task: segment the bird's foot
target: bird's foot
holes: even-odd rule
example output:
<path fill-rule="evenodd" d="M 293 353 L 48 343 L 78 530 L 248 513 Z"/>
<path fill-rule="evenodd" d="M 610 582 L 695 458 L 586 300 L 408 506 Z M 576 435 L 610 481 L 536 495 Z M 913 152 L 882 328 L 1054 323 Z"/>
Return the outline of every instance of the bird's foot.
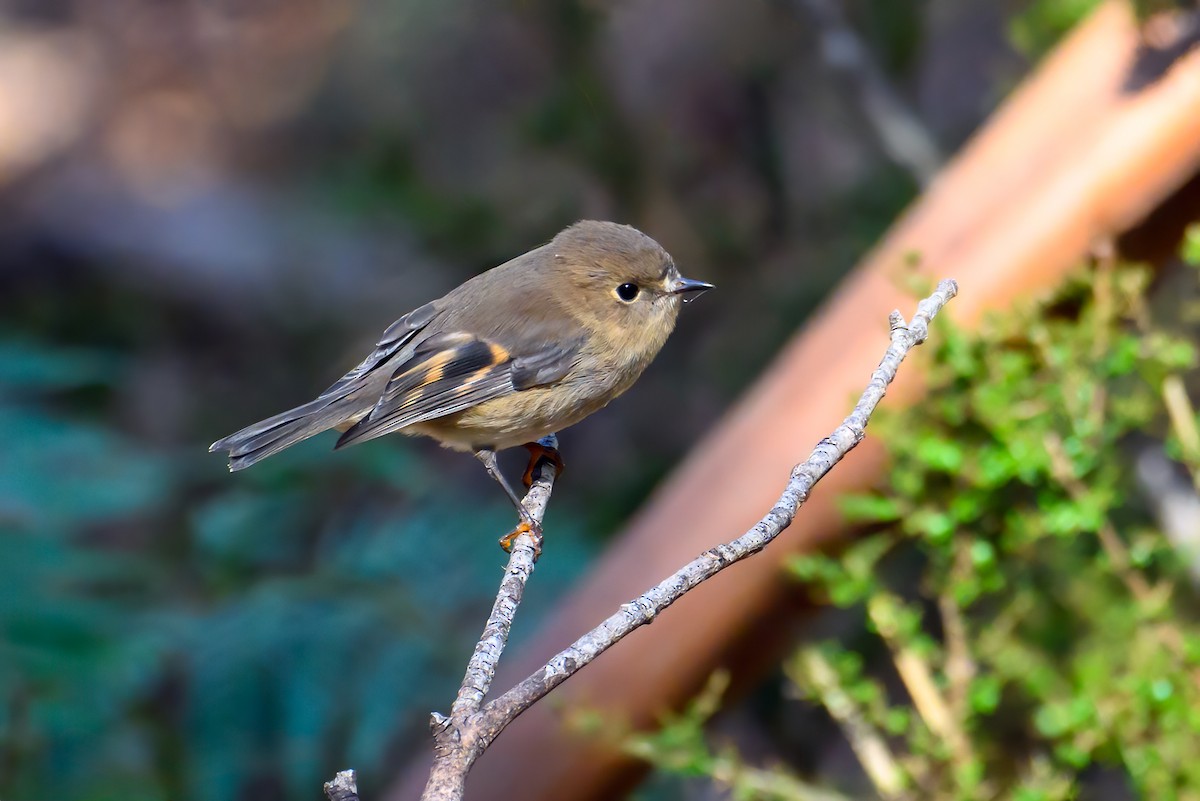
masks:
<path fill-rule="evenodd" d="M 535 472 L 543 459 L 555 467 L 557 476 L 561 477 L 565 468 L 565 464 L 557 448 L 544 444 L 548 437 L 538 442 L 527 443 L 522 446 L 530 452 L 530 459 L 522 478 L 523 483 L 526 488 L 530 488 L 533 484 Z"/>
<path fill-rule="evenodd" d="M 535 559 L 541 555 L 543 540 L 543 533 L 540 526 L 533 521 L 522 520 L 513 530 L 499 539 L 499 544 L 506 553 L 511 553 L 517 538 L 524 534 L 529 534 L 533 541 Z"/>

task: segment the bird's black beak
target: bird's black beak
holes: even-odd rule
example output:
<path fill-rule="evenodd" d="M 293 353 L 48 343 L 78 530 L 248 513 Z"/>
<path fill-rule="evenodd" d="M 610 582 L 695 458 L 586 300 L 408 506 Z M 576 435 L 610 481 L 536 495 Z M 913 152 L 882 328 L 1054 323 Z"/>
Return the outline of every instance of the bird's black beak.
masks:
<path fill-rule="evenodd" d="M 670 290 L 672 294 L 683 296 L 683 302 L 687 303 L 696 298 L 705 291 L 715 288 L 713 284 L 706 282 L 683 277 L 679 277 L 673 283 Z"/>

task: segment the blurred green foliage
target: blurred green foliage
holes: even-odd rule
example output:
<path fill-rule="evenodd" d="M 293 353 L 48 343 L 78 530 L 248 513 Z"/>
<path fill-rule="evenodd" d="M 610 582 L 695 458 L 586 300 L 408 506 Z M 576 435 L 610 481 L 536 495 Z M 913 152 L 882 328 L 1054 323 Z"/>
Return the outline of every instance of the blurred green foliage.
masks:
<path fill-rule="evenodd" d="M 335 770 L 351 764 L 384 781 L 397 740 L 452 695 L 472 634 L 499 577 L 504 555 L 488 542 L 512 514 L 500 500 L 466 508 L 443 495 L 405 446 L 366 449 L 330 470 L 320 447 L 216 485 L 224 470 L 199 449 L 187 456 L 162 454 L 86 417 L 71 399 L 110 390 L 125 379 L 126 361 L 114 351 L 56 347 L 6 333 L 0 337 L 0 428 L 6 432 L 0 455 L 0 794 L 11 798 L 230 799 L 251 791 L 271 797 L 309 797 Z M 538 593 L 554 595 L 588 557 L 567 515 L 556 517 L 555 557 L 539 569 Z M 350 507 L 334 502 L 347 484 L 360 499 Z M 449 537 L 440 510 L 455 508 L 455 530 Z"/>
<path fill-rule="evenodd" d="M 718 711 L 729 682 L 729 673 L 719 671 L 713 674 L 704 690 L 679 713 L 666 716 L 660 729 L 647 733 L 622 733 L 626 752 L 651 764 L 670 775 L 709 779 L 728 789 L 729 796 L 736 801 L 844 801 L 840 795 L 803 781 L 785 770 L 755 767 L 748 764 L 733 746 L 714 749 L 704 732 L 705 725 Z M 668 791 L 652 787 L 638 794 L 647 798 L 662 798 Z"/>
<path fill-rule="evenodd" d="M 1200 790 L 1200 621 L 1188 571 L 1195 556 L 1177 548 L 1157 529 L 1153 510 L 1133 479 L 1136 449 L 1165 438 L 1168 453 L 1188 461 L 1166 422 L 1161 394 L 1164 382 L 1196 368 L 1195 345 L 1153 324 L 1145 296 L 1150 274 L 1136 267 L 1101 264 L 1071 281 L 1049 302 L 988 322 L 978 334 L 967 334 L 940 318 L 928 346 L 928 400 L 903 411 L 880 411 L 870 432 L 887 443 L 891 463 L 884 491 L 841 499 L 845 514 L 868 531 L 840 554 L 796 556 L 790 570 L 819 596 L 861 621 L 857 629 L 841 639 L 805 645 L 783 665 L 792 692 L 824 708 L 844 733 L 879 796 L 898 799 L 1073 799 L 1101 780 L 1131 787 L 1139 798 L 1194 798 Z M 701 732 L 718 704 L 710 697 L 657 732 L 632 739 L 630 749 L 672 775 L 705 775 L 731 788 L 734 798 L 810 799 L 822 793 L 780 769 L 772 793 L 749 791 L 745 780 L 762 769 L 731 769 L 742 762 L 730 749 L 713 752 Z M 1185 249 L 1198 262 L 1193 228 Z"/>
<path fill-rule="evenodd" d="M 1054 45 L 1075 25 L 1086 17 L 1100 5 L 1100 0 L 1031 0 L 1024 9 L 1009 20 L 1009 37 L 1014 46 L 1030 58 L 1037 58 L 1043 55 Z"/>
<path fill-rule="evenodd" d="M 1031 58 L 1039 58 L 1044 55 L 1078 23 L 1091 14 L 1102 4 L 1102 0 L 1031 0 L 1024 8 L 1009 19 L 1009 40 L 1018 51 Z M 1178 12 L 1188 9 L 1189 3 L 1176 0 L 1131 0 L 1132 9 L 1138 21 L 1144 21 L 1155 14 Z"/>
<path fill-rule="evenodd" d="M 909 75 L 922 56 L 924 25 L 922 17 L 922 3 L 898 3 L 887 0 L 858 0 L 846 3 L 847 9 L 855 26 L 861 30 L 880 64 L 889 75 Z"/>

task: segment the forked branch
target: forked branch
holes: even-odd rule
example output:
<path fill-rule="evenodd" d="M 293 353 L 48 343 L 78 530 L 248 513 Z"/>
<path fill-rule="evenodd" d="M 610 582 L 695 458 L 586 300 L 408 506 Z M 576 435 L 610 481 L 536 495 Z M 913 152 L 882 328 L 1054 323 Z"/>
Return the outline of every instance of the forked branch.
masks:
<path fill-rule="evenodd" d="M 462 798 L 467 772 L 505 727 L 533 704 L 632 631 L 648 623 L 693 588 L 734 563 L 762 550 L 789 525 L 817 482 L 864 438 L 866 426 L 909 351 L 927 338 L 930 321 L 957 292 L 957 283 L 944 279 L 932 295 L 920 302 L 912 320 L 907 324 L 898 310 L 890 314 L 891 343 L 852 412 L 829 436 L 819 442 L 809 457 L 792 470 L 788 483 L 776 503 L 756 525 L 736 539 L 707 550 L 655 586 L 629 602 L 521 682 L 490 702 L 484 703 L 525 586 L 536 560 L 536 543 L 526 534 L 516 539 L 504 579 L 482 637 L 476 647 L 449 717 L 434 713 L 432 721 L 436 757 L 421 801 L 457 801 Z M 544 463 L 524 503 L 536 520 L 541 521 L 553 486 L 554 468 Z M 357 793 L 343 794 L 340 788 L 353 787 L 353 773 L 342 772 L 339 787 L 327 783 L 326 791 L 331 801 L 357 801 Z"/>

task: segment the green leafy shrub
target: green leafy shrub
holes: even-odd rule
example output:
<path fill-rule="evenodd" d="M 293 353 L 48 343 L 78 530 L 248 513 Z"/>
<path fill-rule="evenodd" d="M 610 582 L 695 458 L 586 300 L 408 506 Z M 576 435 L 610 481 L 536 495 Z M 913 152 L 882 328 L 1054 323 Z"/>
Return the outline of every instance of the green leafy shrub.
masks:
<path fill-rule="evenodd" d="M 1168 438 L 1168 452 L 1186 460 L 1188 448 L 1169 433 L 1162 390 L 1196 365 L 1193 345 L 1152 325 L 1145 296 L 1150 274 L 1135 267 L 1102 264 L 1071 281 L 1050 302 L 988 322 L 978 334 L 967 334 L 940 319 L 929 343 L 927 399 L 907 410 L 880 414 L 869 433 L 886 441 L 892 460 L 883 491 L 842 499 L 844 513 L 867 530 L 840 554 L 797 556 L 789 568 L 820 597 L 860 618 L 867 633 L 804 646 L 787 660 L 783 671 L 794 692 L 825 709 L 845 735 L 876 792 L 886 799 L 1061 799 L 1078 797 L 1098 775 L 1113 778 L 1147 799 L 1195 798 L 1200 789 L 1200 634 L 1187 560 L 1158 530 L 1152 510 L 1136 487 L 1133 466 L 1137 449 Z M 657 733 L 634 740 L 633 750 L 668 772 L 700 769 L 742 797 L 801 799 L 823 792 L 798 782 L 755 797 L 735 770 L 719 773 L 706 741 L 680 735 L 680 723 L 699 729 L 705 717 L 693 710 Z M 693 755 L 680 754 L 679 743 L 692 743 Z"/>

